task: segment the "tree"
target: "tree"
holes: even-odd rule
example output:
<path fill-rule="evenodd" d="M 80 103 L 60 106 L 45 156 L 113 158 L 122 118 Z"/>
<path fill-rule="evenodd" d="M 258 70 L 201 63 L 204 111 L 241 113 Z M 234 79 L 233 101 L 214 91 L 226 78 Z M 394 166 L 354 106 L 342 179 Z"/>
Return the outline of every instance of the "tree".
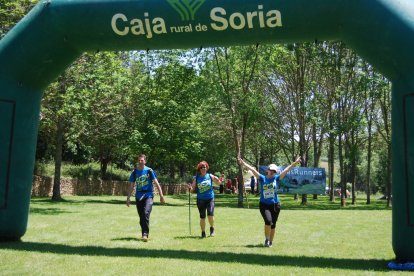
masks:
<path fill-rule="evenodd" d="M 277 143 L 282 149 L 286 157 L 289 162 L 294 161 L 298 155 L 303 157 L 301 166 L 308 166 L 308 159 L 311 142 L 311 129 L 312 125 L 311 121 L 316 90 L 315 82 L 318 68 L 315 63 L 315 48 L 313 44 L 309 43 L 296 43 L 287 46 L 284 50 L 275 51 L 275 54 L 271 58 L 275 64 L 272 69 L 270 74 L 265 72 L 273 98 L 272 105 L 272 117 L 278 119 L 273 121 L 273 128 L 277 134 L 275 135 Z M 303 194 L 301 204 L 307 205 L 307 195 Z"/>
<path fill-rule="evenodd" d="M 373 155 L 372 151 L 374 150 L 373 142 L 374 144 L 374 131 L 377 132 L 375 128 L 375 119 L 378 115 L 379 99 L 384 95 L 390 94 L 385 91 L 384 87 L 388 87 L 384 83 L 385 79 L 379 74 L 375 70 L 372 66 L 367 63 L 363 64 L 364 76 L 364 88 L 365 106 L 364 111 L 365 119 L 367 123 L 367 162 L 366 175 L 365 177 L 366 181 L 365 190 L 367 195 L 367 199 L 366 203 L 369 204 L 371 203 L 372 178 L 372 165 Z M 383 160 L 387 160 L 390 158 L 386 158 Z"/>
<path fill-rule="evenodd" d="M 0 3 L 0 39 L 2 39 L 11 28 L 21 20 L 33 7 L 39 0 L 2 0 Z"/>
<path fill-rule="evenodd" d="M 82 106 L 82 97 L 78 95 L 74 85 L 75 81 L 72 70 L 77 67 L 77 63 L 66 71 L 59 77 L 57 82 L 52 83 L 46 90 L 45 95 L 42 100 L 42 110 L 41 108 L 42 118 L 40 127 L 49 138 L 46 137 L 42 139 L 51 141 L 54 146 L 54 154 L 55 168 L 52 200 L 61 200 L 60 186 L 62 159 L 62 153 L 64 146 L 68 139 L 72 136 L 72 139 L 77 139 L 78 136 L 76 131 L 70 129 L 75 125 L 78 118 L 77 114 Z"/>
<path fill-rule="evenodd" d="M 342 79 L 342 72 L 341 72 L 344 55 L 346 48 L 344 43 L 340 42 L 323 42 L 321 45 L 319 54 L 323 78 L 320 83 L 322 87 L 321 91 L 323 95 L 321 98 L 326 100 L 321 101 L 323 108 L 325 111 L 325 118 L 327 118 L 327 128 L 328 150 L 328 161 L 329 193 L 330 201 L 335 201 L 335 196 L 334 192 L 335 188 L 334 182 L 335 166 L 335 152 L 336 146 L 335 144 L 339 135 L 338 128 L 339 110 L 340 89 L 339 89 Z"/>
<path fill-rule="evenodd" d="M 163 170 L 169 174 L 170 179 L 174 179 L 178 170 L 182 178 L 186 171 L 193 167 L 205 155 L 204 136 L 210 134 L 211 128 L 206 129 L 203 116 L 210 106 L 204 99 L 205 92 L 201 78 L 196 73 L 196 64 L 186 64 L 182 61 L 184 56 L 197 63 L 196 59 L 199 54 L 198 51 L 166 51 L 160 52 L 152 51 L 148 53 L 137 53 L 131 68 L 133 78 L 132 82 L 137 88 L 133 89 L 132 100 L 136 105 L 130 114 L 131 122 L 129 123 L 133 130 L 129 140 L 130 152 L 146 152 L 154 161 L 155 166 L 161 166 Z M 140 87 L 137 82 L 146 83 Z M 146 76 L 141 76 L 143 71 Z"/>
<path fill-rule="evenodd" d="M 107 179 L 107 172 L 108 166 L 115 156 L 120 154 L 126 139 L 128 125 L 125 118 L 128 109 L 134 106 L 129 102 L 128 93 L 129 86 L 128 71 L 124 64 L 123 53 L 110 53 L 106 52 L 93 55 L 84 54 L 85 63 L 80 72 L 78 85 L 80 92 L 85 95 L 86 102 L 84 111 L 83 123 L 80 130 L 82 142 L 92 150 L 92 157 L 99 161 L 101 173 L 101 179 Z"/>
<path fill-rule="evenodd" d="M 215 64 L 219 86 L 217 90 L 220 99 L 226 108 L 228 116 L 228 123 L 231 127 L 231 131 L 235 148 L 235 159 L 239 155 L 245 157 L 246 138 L 251 122 L 251 118 L 252 110 L 257 109 L 257 98 L 252 87 L 253 82 L 256 71 L 259 52 L 259 45 L 255 46 L 223 48 L 214 48 L 214 54 Z M 238 170 L 239 190 L 239 195 L 238 206 L 243 208 L 243 193 L 244 183 L 241 165 Z"/>
<path fill-rule="evenodd" d="M 385 163 L 382 167 L 385 167 L 385 178 L 384 180 L 386 189 L 385 190 L 387 201 L 387 207 L 391 207 L 391 184 L 392 186 L 391 155 L 391 91 L 390 87 L 391 85 L 389 81 L 383 78 L 378 88 L 379 88 L 380 95 L 378 103 L 379 103 L 380 110 L 379 114 L 375 119 L 375 123 L 377 127 L 378 132 L 383 140 L 385 145 L 386 153 L 381 152 L 383 157 L 382 161 Z"/>

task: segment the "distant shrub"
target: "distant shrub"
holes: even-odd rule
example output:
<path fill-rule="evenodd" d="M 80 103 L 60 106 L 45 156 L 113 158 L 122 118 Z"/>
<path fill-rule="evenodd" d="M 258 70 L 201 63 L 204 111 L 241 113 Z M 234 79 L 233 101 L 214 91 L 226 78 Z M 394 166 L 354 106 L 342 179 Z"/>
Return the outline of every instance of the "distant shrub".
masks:
<path fill-rule="evenodd" d="M 101 179 L 100 164 L 95 162 L 93 163 L 83 164 L 77 165 L 69 163 L 62 163 L 61 176 L 64 177 L 77 179 L 84 180 L 88 179 L 90 180 L 97 179 Z M 125 181 L 129 179 L 130 172 L 125 170 L 120 169 L 114 166 L 109 166 L 107 172 L 105 179 L 110 180 L 114 180 Z M 36 162 L 35 174 L 45 176 L 54 177 L 54 162 Z"/>

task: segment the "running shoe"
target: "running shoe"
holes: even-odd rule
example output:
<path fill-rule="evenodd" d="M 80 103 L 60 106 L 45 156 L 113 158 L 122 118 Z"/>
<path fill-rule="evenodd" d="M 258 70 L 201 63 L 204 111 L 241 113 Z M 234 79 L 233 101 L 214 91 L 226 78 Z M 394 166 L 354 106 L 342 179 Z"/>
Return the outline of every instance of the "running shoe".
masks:
<path fill-rule="evenodd" d="M 202 231 L 201 238 L 206 238 L 206 234 L 205 231 Z"/>
<path fill-rule="evenodd" d="M 210 227 L 210 236 L 213 237 L 215 236 L 215 231 L 214 227 Z"/>

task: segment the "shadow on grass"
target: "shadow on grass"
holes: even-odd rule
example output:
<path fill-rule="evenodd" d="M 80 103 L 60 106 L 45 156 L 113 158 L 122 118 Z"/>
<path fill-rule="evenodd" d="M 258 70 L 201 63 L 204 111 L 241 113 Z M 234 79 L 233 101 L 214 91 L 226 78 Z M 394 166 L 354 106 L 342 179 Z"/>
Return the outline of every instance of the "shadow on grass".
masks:
<path fill-rule="evenodd" d="M 46 197 L 32 197 L 31 200 L 32 202 L 41 203 L 57 203 L 55 204 L 64 203 L 70 203 L 73 201 L 63 198 L 59 200 L 53 200 L 49 197 L 45 198 Z"/>
<path fill-rule="evenodd" d="M 0 248 L 4 250 L 25 251 L 31 252 L 63 254 L 68 255 L 100 256 L 109 257 L 128 257 L 151 258 L 162 258 L 182 260 L 192 260 L 199 262 L 241 263 L 246 264 L 268 266 L 287 266 L 311 268 L 323 268 L 342 269 L 366 271 L 388 271 L 387 266 L 388 260 L 378 259 L 368 259 L 364 260 L 358 259 L 325 257 L 299 256 L 269 255 L 242 253 L 219 252 L 221 253 L 202 251 L 175 250 L 149 249 L 141 248 L 137 249 L 127 248 L 110 248 L 98 246 L 74 246 L 61 244 L 28 242 L 6 242 L 0 244 Z"/>
<path fill-rule="evenodd" d="M 333 202 L 330 201 L 328 196 L 318 196 L 318 199 L 313 199 L 311 195 L 308 195 L 308 201 L 307 205 L 301 205 L 301 200 L 295 200 L 292 195 L 279 195 L 283 211 L 284 210 L 392 210 L 386 207 L 386 200 L 371 199 L 371 204 L 366 204 L 366 198 L 362 197 L 358 198 L 355 205 L 351 205 L 351 198 L 347 198 L 347 204 L 344 208 L 340 206 L 340 198 Z M 238 208 L 238 195 L 220 194 L 216 194 L 215 199 L 215 207 Z M 260 197 L 249 194 L 248 199 L 249 205 L 245 199 L 243 203 L 245 209 L 249 206 L 250 209 L 258 209 Z M 186 201 L 188 202 L 188 195 L 176 195 L 172 196 L 174 199 Z M 196 203 L 196 196 L 195 193 L 192 197 L 192 202 Z"/>
<path fill-rule="evenodd" d="M 370 204 L 366 204 L 366 198 L 357 198 L 356 205 L 351 205 L 351 199 L 348 199 L 345 207 L 340 207 L 340 200 L 338 199 L 334 202 L 329 201 L 329 196 L 319 196 L 316 200 L 308 196 L 308 205 L 301 205 L 300 200 L 294 200 L 292 195 L 280 195 L 282 210 L 391 210 L 391 208 L 387 208 L 385 200 L 372 199 Z M 57 204 L 69 204 L 73 205 L 80 204 L 102 204 L 125 205 L 125 199 L 102 199 L 98 196 L 95 198 L 88 197 L 83 198 L 81 196 L 74 199 L 64 199 L 58 202 L 53 201 L 49 198 L 33 198 L 30 200 L 34 203 Z M 238 195 L 217 194 L 215 198 L 215 203 L 216 207 L 233 208 L 238 208 Z M 174 199 L 172 203 L 167 199 L 167 203 L 163 206 L 174 206 L 179 207 L 184 206 L 188 206 L 188 194 L 168 196 Z M 259 197 L 249 195 L 249 209 L 259 209 Z M 196 194 L 191 194 L 191 205 L 196 205 Z M 161 205 L 158 198 L 154 198 L 154 206 Z M 243 201 L 244 207 L 245 209 L 248 205 L 246 200 Z M 135 205 L 135 199 L 130 204 Z"/>
<path fill-rule="evenodd" d="M 59 208 L 44 208 L 30 207 L 30 209 L 29 213 L 32 214 L 49 215 L 57 215 L 65 213 L 73 213 L 63 210 Z"/>
<path fill-rule="evenodd" d="M 250 245 L 246 245 L 247 248 L 264 248 L 264 244 L 252 244 Z"/>
<path fill-rule="evenodd" d="M 124 205 L 126 204 L 126 200 L 111 199 L 111 200 L 93 199 L 88 199 L 86 200 L 82 200 L 82 203 L 86 203 L 101 204 L 109 204 L 120 205 Z"/>
<path fill-rule="evenodd" d="M 96 196 L 96 199 L 91 199 L 89 195 L 88 197 L 90 198 L 82 198 L 82 196 L 79 196 L 78 199 L 73 200 L 71 199 L 63 199 L 59 201 L 53 201 L 49 198 L 32 198 L 31 201 L 32 203 L 59 204 L 66 204 L 73 205 L 80 204 L 78 205 L 89 204 L 98 204 L 121 205 L 126 205 L 126 199 L 99 199 L 99 196 Z M 164 204 L 162 204 L 156 199 L 153 204 L 154 205 L 173 206 L 185 206 L 186 202 L 176 202 L 172 203 L 168 202 Z M 131 206 L 135 206 L 135 199 L 131 199 Z M 49 208 L 52 209 L 54 208 Z"/>
<path fill-rule="evenodd" d="M 186 239 L 191 240 L 198 240 L 202 238 L 198 236 L 176 236 L 178 237 L 174 237 L 174 239 L 183 240 L 188 240 Z"/>
<path fill-rule="evenodd" d="M 135 237 L 125 237 L 123 238 L 116 238 L 110 240 L 112 241 L 141 241 L 143 240 Z"/>

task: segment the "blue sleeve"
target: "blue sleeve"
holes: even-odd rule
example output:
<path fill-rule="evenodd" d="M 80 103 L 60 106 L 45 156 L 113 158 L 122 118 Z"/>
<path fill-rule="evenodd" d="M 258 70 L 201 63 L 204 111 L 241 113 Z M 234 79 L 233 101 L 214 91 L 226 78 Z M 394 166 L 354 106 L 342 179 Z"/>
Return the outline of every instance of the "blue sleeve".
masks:
<path fill-rule="evenodd" d="M 136 179 L 135 174 L 135 169 L 134 169 L 131 174 L 128 181 L 134 183 L 135 183 Z"/>
<path fill-rule="evenodd" d="M 151 180 L 155 180 L 157 177 L 157 176 L 154 170 L 150 170 L 150 176 Z"/>
<path fill-rule="evenodd" d="M 276 188 L 280 188 L 281 186 L 280 173 L 279 175 L 275 175 L 277 176 L 275 177 L 277 186 Z"/>
<path fill-rule="evenodd" d="M 265 176 L 261 174 L 259 174 L 259 177 L 258 182 L 260 183 L 264 183 L 265 181 Z"/>

